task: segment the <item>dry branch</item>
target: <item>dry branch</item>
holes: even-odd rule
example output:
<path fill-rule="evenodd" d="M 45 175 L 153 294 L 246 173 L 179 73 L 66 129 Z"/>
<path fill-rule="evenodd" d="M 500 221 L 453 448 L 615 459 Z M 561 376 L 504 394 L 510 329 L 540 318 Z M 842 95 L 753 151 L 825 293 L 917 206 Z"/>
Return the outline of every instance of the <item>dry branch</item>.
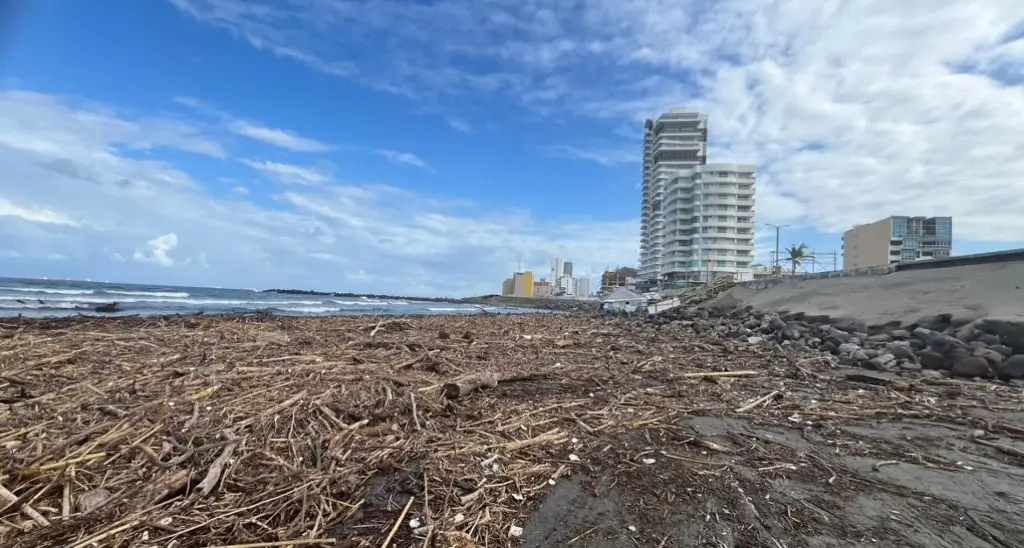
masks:
<path fill-rule="evenodd" d="M 406 318 L 354 317 L 323 318 L 229 317 L 9 320 L 0 335 L 0 396 L 15 403 L 0 405 L 0 546 L 216 546 L 238 548 L 333 545 L 350 546 L 508 546 L 510 525 L 521 526 L 555 481 L 576 473 L 606 472 L 626 490 L 633 474 L 661 483 L 662 466 L 680 467 L 696 492 L 731 501 L 739 461 L 754 456 L 756 480 L 804 473 L 824 485 L 841 485 L 850 478 L 836 461 L 811 454 L 785 454 L 769 441 L 693 431 L 667 446 L 688 415 L 712 415 L 747 421 L 756 413 L 757 431 L 812 422 L 835 441 L 836 452 L 849 450 L 843 422 L 909 418 L 969 421 L 968 410 L 1019 406 L 1019 389 L 988 383 L 958 383 L 956 398 L 937 393 L 947 387 L 919 382 L 901 398 L 878 401 L 880 394 L 830 380 L 828 360 L 796 359 L 786 351 L 736 348 L 664 329 L 655 332 L 626 321 L 565 315 Z M 881 466 L 894 459 L 953 467 L 931 455 L 914 457 L 857 440 L 857 450 Z M 89 493 L 113 494 L 81 521 L 76 504 Z M 1024 430 L 1005 421 L 969 425 L 1008 437 L 1024 435 Z M 635 542 L 656 547 L 665 538 L 641 533 Z M 1018 457 L 1009 444 L 979 443 Z M 793 517 L 811 528 L 806 512 Z M 726 484 L 730 494 L 713 492 Z"/>
<path fill-rule="evenodd" d="M 482 372 L 468 375 L 451 380 L 443 385 L 442 390 L 445 397 L 451 399 L 456 399 L 472 392 L 480 389 L 497 387 L 500 383 L 515 382 L 536 378 L 540 375 L 523 373 L 514 373 L 504 374 L 493 372 Z"/>

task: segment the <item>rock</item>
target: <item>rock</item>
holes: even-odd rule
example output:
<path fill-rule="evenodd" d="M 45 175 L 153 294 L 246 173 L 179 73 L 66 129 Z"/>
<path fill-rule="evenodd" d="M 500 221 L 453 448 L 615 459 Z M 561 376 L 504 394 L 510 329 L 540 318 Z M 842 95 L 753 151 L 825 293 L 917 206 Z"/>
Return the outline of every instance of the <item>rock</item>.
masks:
<path fill-rule="evenodd" d="M 851 320 L 839 320 L 834 323 L 834 327 L 842 331 L 849 333 L 866 333 L 868 329 L 867 325 L 863 322 Z"/>
<path fill-rule="evenodd" d="M 795 327 L 791 325 L 787 325 L 782 329 L 780 333 L 783 338 L 789 340 L 795 340 L 799 339 L 801 335 L 799 330 Z"/>
<path fill-rule="evenodd" d="M 905 340 L 911 338 L 912 334 L 908 331 L 903 329 L 897 329 L 889 332 L 890 337 L 894 340 Z"/>
<path fill-rule="evenodd" d="M 829 341 L 824 341 L 819 348 L 822 352 L 825 352 L 833 354 L 838 354 L 838 346 Z"/>
<path fill-rule="evenodd" d="M 929 369 L 923 369 L 920 373 L 921 378 L 940 378 L 945 377 L 941 371 Z"/>
<path fill-rule="evenodd" d="M 881 333 L 879 334 L 867 336 L 865 340 L 869 342 L 880 343 L 885 343 L 890 341 L 892 339 L 888 333 Z"/>
<path fill-rule="evenodd" d="M 963 350 L 969 352 L 967 345 L 961 341 L 951 336 L 935 332 L 929 345 L 932 349 L 944 354 L 946 354 L 952 351 L 952 349 L 958 348 Z"/>
<path fill-rule="evenodd" d="M 976 323 L 977 329 L 985 333 L 998 336 L 1001 343 L 1013 349 L 1015 353 L 1019 354 L 1024 353 L 1024 322 L 996 319 L 983 319 Z"/>
<path fill-rule="evenodd" d="M 111 494 L 109 491 L 103 488 L 98 488 L 85 492 L 79 496 L 77 502 L 77 508 L 80 513 L 86 513 L 99 507 L 110 498 Z"/>
<path fill-rule="evenodd" d="M 982 358 L 972 356 L 959 359 L 953 363 L 950 372 L 953 377 L 971 378 L 977 377 L 986 378 L 992 376 L 992 370 L 988 362 Z"/>
<path fill-rule="evenodd" d="M 894 343 L 887 346 L 886 350 L 896 358 L 898 359 L 911 360 L 915 359 L 915 356 L 909 345 Z"/>
<path fill-rule="evenodd" d="M 922 366 L 912 361 L 901 361 L 899 364 L 899 368 L 905 371 L 912 371 L 916 372 L 918 371 L 922 371 Z"/>
<path fill-rule="evenodd" d="M 930 344 L 934 335 L 933 331 L 923 327 L 917 327 L 912 332 L 913 336 L 927 344 Z"/>
<path fill-rule="evenodd" d="M 944 313 L 928 317 L 922 318 L 915 322 L 918 326 L 933 331 L 943 331 L 952 325 L 952 315 Z"/>
<path fill-rule="evenodd" d="M 945 370 L 949 368 L 944 357 L 940 354 L 931 350 L 922 350 L 917 353 L 918 361 L 923 369 L 940 370 Z"/>
<path fill-rule="evenodd" d="M 863 350 L 857 350 L 849 355 L 850 360 L 858 364 L 865 362 L 870 360 L 872 358 Z"/>
<path fill-rule="evenodd" d="M 984 342 L 978 341 L 973 341 L 967 344 L 968 348 L 973 349 L 971 350 L 983 349 L 987 348 L 987 346 Z"/>
<path fill-rule="evenodd" d="M 895 361 L 895 357 L 891 354 L 883 354 L 869 360 L 868 362 L 874 369 L 879 370 L 887 370 Z"/>
<path fill-rule="evenodd" d="M 852 335 L 844 331 L 839 330 L 835 329 L 830 329 L 825 339 L 832 342 L 837 346 L 843 343 L 848 342 Z"/>
<path fill-rule="evenodd" d="M 978 349 L 973 352 L 974 356 L 983 358 L 988 362 L 993 370 L 998 369 L 1003 364 L 1005 357 L 999 353 L 989 349 Z"/>
<path fill-rule="evenodd" d="M 769 325 L 772 330 L 776 331 L 780 331 L 788 326 L 785 321 L 778 317 L 773 317 L 770 321 Z"/>
<path fill-rule="evenodd" d="M 838 351 L 839 355 L 844 356 L 848 356 L 854 352 L 861 349 L 858 345 L 849 343 L 844 343 L 838 346 Z"/>
<path fill-rule="evenodd" d="M 989 349 L 997 352 L 1001 354 L 1005 357 L 1009 357 L 1013 355 L 1013 350 L 1006 346 L 1001 344 L 999 345 L 993 345 L 989 346 Z"/>
<path fill-rule="evenodd" d="M 986 333 L 981 335 L 977 339 L 978 341 L 983 343 L 988 346 L 996 345 L 1001 343 L 999 336 L 991 334 Z"/>
<path fill-rule="evenodd" d="M 967 324 L 960 328 L 955 332 L 954 337 L 966 343 L 972 342 L 977 335 L 977 333 L 973 324 Z"/>
<path fill-rule="evenodd" d="M 756 336 L 752 336 L 747 338 L 747 342 L 753 344 L 759 343 L 763 341 L 763 337 Z"/>
<path fill-rule="evenodd" d="M 998 369 L 997 377 L 1002 380 L 1024 379 L 1024 355 L 1013 355 L 1005 360 Z"/>

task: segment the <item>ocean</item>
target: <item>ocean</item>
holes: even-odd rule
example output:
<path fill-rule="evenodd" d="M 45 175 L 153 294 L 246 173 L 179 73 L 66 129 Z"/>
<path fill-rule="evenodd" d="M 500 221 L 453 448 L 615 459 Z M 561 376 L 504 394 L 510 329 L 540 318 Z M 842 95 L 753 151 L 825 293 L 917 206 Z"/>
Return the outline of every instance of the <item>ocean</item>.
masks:
<path fill-rule="evenodd" d="M 407 300 L 384 300 L 365 297 L 338 297 L 314 295 L 297 295 L 263 292 L 255 290 L 105 283 L 83 281 L 7 278 L 0 277 L 0 317 L 22 316 L 29 317 L 59 317 L 79 314 L 105 316 L 181 314 L 205 313 L 212 314 L 252 313 L 266 311 L 276 314 L 294 316 L 452 314 L 482 314 L 481 309 L 495 313 L 537 313 L 534 309 L 477 306 L 464 304 Z M 119 313 L 96 313 L 96 307 L 117 301 Z"/>

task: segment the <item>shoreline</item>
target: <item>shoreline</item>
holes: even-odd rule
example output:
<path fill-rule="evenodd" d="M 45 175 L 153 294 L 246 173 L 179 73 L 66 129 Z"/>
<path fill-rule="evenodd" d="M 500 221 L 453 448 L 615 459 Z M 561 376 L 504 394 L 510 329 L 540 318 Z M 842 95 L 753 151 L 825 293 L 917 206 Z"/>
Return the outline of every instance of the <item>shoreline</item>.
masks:
<path fill-rule="evenodd" d="M 102 543 L 134 544 L 144 534 L 151 544 L 222 545 L 321 540 L 327 545 L 421 546 L 428 535 L 436 548 L 518 545 L 537 548 L 572 544 L 587 547 L 698 545 L 701 538 L 727 539 L 730 547 L 770 543 L 859 546 L 857 540 L 871 535 L 902 546 L 996 545 L 990 538 L 1023 538 L 1011 507 L 992 496 L 989 485 L 1011 492 L 1024 489 L 1018 461 L 1005 452 L 1023 438 L 1020 390 L 996 384 L 928 378 L 902 378 L 877 384 L 856 381 L 824 355 L 798 348 L 774 348 L 586 314 L 388 317 L 203 316 L 47 319 L 0 323 L 0 483 L 18 504 L 0 503 L 0 545 L 62 546 L 104 535 Z M 967 511 L 984 517 L 977 527 L 962 525 Z M 61 488 L 68 463 L 74 463 L 76 480 Z M 730 510 L 708 521 L 709 504 Z M 261 527 L 238 526 L 258 518 Z"/>

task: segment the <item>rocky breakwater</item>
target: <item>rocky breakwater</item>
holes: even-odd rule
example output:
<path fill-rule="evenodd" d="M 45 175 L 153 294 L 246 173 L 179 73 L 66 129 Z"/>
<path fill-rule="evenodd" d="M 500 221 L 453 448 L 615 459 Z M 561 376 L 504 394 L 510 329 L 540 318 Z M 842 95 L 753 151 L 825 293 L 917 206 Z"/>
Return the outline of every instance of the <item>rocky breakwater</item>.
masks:
<path fill-rule="evenodd" d="M 692 308 L 673 309 L 646 317 L 644 321 L 660 329 L 684 329 L 700 335 L 741 340 L 753 344 L 802 348 L 833 354 L 840 365 L 911 375 L 996 379 L 1024 384 L 1024 322 L 996 319 L 958 320 L 949 314 L 941 314 L 904 325 L 869 326 L 860 321 L 836 319 L 828 317 L 758 311 L 748 307 L 730 309 L 718 307 Z"/>

